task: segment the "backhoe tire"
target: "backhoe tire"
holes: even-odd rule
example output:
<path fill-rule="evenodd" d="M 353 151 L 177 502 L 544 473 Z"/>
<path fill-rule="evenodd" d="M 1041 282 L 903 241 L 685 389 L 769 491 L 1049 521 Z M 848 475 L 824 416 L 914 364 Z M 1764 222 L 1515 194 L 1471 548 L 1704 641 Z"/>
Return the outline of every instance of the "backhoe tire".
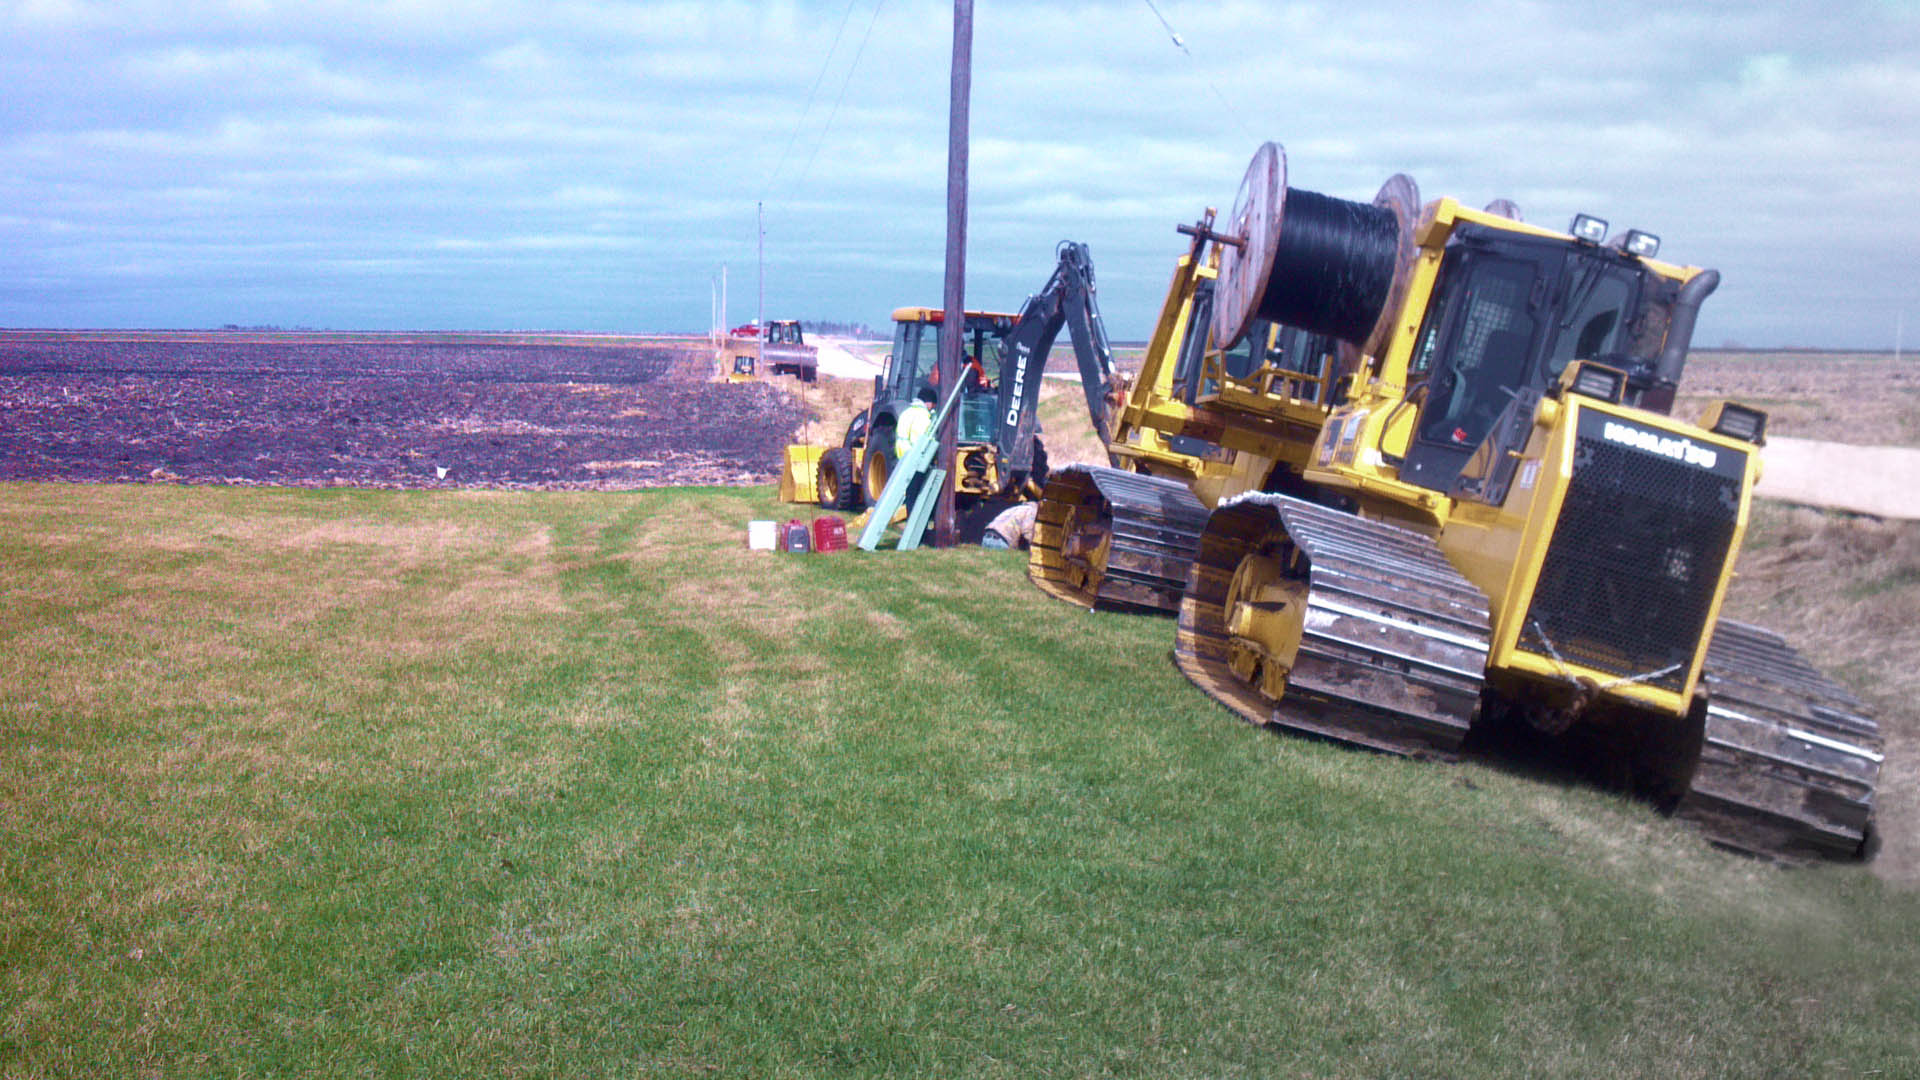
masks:
<path fill-rule="evenodd" d="M 895 464 L 895 456 L 893 452 L 893 431 L 890 427 L 877 430 L 869 439 L 863 461 L 861 495 L 867 506 L 878 504 Z"/>
<path fill-rule="evenodd" d="M 861 479 L 855 467 L 852 452 L 844 447 L 825 450 L 818 463 L 816 477 L 816 488 L 819 505 L 823 508 L 846 511 L 857 511 L 863 506 Z"/>

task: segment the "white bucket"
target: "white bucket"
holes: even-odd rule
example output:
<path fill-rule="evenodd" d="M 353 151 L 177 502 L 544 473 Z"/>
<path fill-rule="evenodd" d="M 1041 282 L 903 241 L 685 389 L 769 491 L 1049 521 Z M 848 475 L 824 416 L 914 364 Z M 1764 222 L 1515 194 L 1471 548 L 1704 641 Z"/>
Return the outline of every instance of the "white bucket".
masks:
<path fill-rule="evenodd" d="M 751 550 L 774 551 L 777 547 L 777 522 L 770 520 L 751 520 L 748 529 L 748 545 Z"/>

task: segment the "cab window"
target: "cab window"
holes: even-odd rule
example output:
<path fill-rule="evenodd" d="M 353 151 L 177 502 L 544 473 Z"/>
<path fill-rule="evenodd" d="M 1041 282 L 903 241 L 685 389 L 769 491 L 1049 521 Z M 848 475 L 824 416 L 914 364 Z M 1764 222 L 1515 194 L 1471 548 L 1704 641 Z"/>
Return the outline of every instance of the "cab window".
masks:
<path fill-rule="evenodd" d="M 1556 380 L 1572 360 L 1591 360 L 1625 351 L 1623 342 L 1635 291 L 1633 278 L 1621 272 L 1588 263 L 1574 268 L 1570 280 L 1564 315 L 1559 322 L 1553 347 L 1547 358 L 1546 371 L 1548 381 Z"/>
<path fill-rule="evenodd" d="M 899 396 L 897 390 L 911 378 L 914 355 L 913 351 L 917 344 L 918 323 L 901 321 L 895 323 L 896 331 L 886 375 L 886 384 L 891 396 Z"/>
<path fill-rule="evenodd" d="M 1004 337 L 993 328 L 981 327 L 975 334 L 970 352 L 979 362 L 983 376 L 989 386 L 995 384 L 999 380 L 1003 356 Z"/>
<path fill-rule="evenodd" d="M 1537 272 L 1531 262 L 1494 257 L 1476 259 L 1451 332 L 1452 341 L 1434 379 L 1419 431 L 1423 439 L 1461 447 L 1473 447 L 1483 439 L 1515 390 L 1526 381 L 1528 355 L 1535 331 L 1535 321 L 1528 308 Z"/>
<path fill-rule="evenodd" d="M 1222 366 L 1228 378 L 1237 381 L 1245 381 L 1265 363 L 1276 325 L 1264 320 L 1256 320 L 1241 341 L 1223 353 Z"/>

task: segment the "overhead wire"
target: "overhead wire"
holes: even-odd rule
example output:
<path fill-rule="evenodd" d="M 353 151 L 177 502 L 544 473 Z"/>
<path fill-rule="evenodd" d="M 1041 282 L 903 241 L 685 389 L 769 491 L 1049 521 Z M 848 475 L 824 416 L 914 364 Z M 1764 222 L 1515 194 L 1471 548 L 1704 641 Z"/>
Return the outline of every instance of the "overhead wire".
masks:
<path fill-rule="evenodd" d="M 763 202 L 777 180 L 789 157 L 814 103 L 818 90 L 835 55 L 857 0 L 849 0 L 833 38 L 810 89 L 802 110 L 791 131 L 787 143 L 763 187 Z"/>
<path fill-rule="evenodd" d="M 1182 36 L 1176 31 L 1152 0 L 1145 0 L 1147 5 L 1166 30 L 1171 41 L 1191 58 L 1192 54 L 1187 48 Z"/>
<path fill-rule="evenodd" d="M 847 70 L 838 94 L 806 163 L 795 180 L 796 184 L 807 176 L 830 130 L 845 96 L 853 75 L 857 71 L 866 46 L 885 0 L 878 0 L 869 18 L 868 24 Z"/>
<path fill-rule="evenodd" d="M 1166 32 L 1171 42 L 1199 69 L 1201 63 L 1188 47 L 1183 37 L 1161 11 L 1153 0 L 1144 0 L 1146 5 Z M 1221 104 L 1225 114 L 1233 117 L 1246 135 L 1251 138 L 1258 137 L 1245 120 L 1243 110 L 1237 109 L 1231 104 L 1208 73 L 1205 77 L 1210 90 Z"/>

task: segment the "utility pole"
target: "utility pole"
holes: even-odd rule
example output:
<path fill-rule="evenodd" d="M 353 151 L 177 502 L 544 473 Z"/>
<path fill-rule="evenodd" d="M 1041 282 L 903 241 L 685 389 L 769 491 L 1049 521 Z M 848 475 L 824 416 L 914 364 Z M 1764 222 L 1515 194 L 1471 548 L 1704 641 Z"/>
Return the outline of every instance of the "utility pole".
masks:
<path fill-rule="evenodd" d="M 939 385 L 943 396 L 952 393 L 958 385 L 965 332 L 965 305 L 964 298 L 972 13 L 972 0 L 955 0 L 951 73 L 945 289 L 938 358 Z M 956 464 L 957 431 L 960 409 L 951 410 L 940 428 L 939 460 L 948 477 L 941 489 L 935 517 L 934 547 L 953 547 L 957 538 L 953 476 Z"/>
<path fill-rule="evenodd" d="M 760 375 L 764 370 L 764 345 L 766 334 L 764 315 L 764 240 L 765 236 L 763 202 L 756 202 L 757 241 L 757 257 L 758 261 L 757 276 L 758 295 L 756 310 L 756 324 L 759 331 L 756 341 L 755 374 Z"/>

